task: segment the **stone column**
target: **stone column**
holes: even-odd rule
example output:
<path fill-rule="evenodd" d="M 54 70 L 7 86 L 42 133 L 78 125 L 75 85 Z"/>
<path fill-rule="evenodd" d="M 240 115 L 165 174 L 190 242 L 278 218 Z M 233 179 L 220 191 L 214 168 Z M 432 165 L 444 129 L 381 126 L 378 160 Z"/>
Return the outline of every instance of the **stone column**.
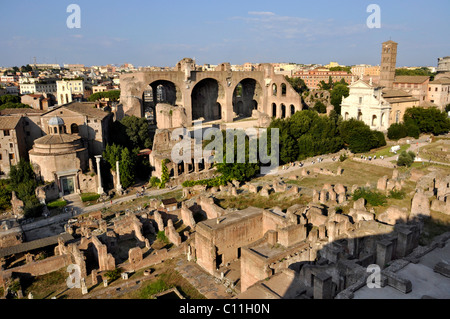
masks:
<path fill-rule="evenodd" d="M 386 240 L 382 240 L 377 243 L 376 251 L 377 255 L 376 260 L 376 264 L 380 266 L 383 270 L 385 268 L 386 264 L 390 262 L 392 260 L 393 250 L 393 245 L 391 241 Z"/>
<path fill-rule="evenodd" d="M 102 186 L 101 174 L 101 170 L 100 161 L 102 157 L 103 156 L 97 155 L 99 156 L 95 156 L 96 160 L 97 167 L 98 183 L 98 194 L 100 194 L 100 195 L 104 193 L 104 190 Z"/>
<path fill-rule="evenodd" d="M 178 172 L 179 168 L 179 164 L 177 163 L 173 163 L 174 175 L 175 178 L 178 178 L 179 176 L 179 170 Z"/>
<path fill-rule="evenodd" d="M 185 175 L 189 174 L 189 164 L 186 162 L 184 162 L 184 173 Z"/>
<path fill-rule="evenodd" d="M 122 187 L 120 179 L 120 174 L 119 161 L 116 161 L 116 168 L 117 180 L 116 189 L 118 192 L 122 192 L 123 188 Z"/>
<path fill-rule="evenodd" d="M 314 284 L 313 291 L 314 299 L 331 299 L 332 297 L 332 277 L 328 274 L 324 272 L 323 272 L 321 273 L 320 273 L 314 277 Z"/>
<path fill-rule="evenodd" d="M 199 163 L 198 163 L 194 161 L 194 165 L 195 173 L 198 173 L 199 171 Z"/>

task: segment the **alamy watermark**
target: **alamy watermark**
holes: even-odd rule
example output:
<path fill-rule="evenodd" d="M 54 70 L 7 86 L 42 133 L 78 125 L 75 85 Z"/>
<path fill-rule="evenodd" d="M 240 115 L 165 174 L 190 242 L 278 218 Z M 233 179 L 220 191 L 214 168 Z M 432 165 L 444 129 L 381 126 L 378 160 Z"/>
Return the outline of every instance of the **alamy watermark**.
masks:
<path fill-rule="evenodd" d="M 70 264 L 67 269 L 67 272 L 69 272 L 69 276 L 66 280 L 67 287 L 70 289 L 75 288 L 81 288 L 81 270 L 79 265 L 74 264 Z"/>
<path fill-rule="evenodd" d="M 279 129 L 263 129 L 259 128 L 235 129 L 227 129 L 225 132 L 225 142 L 221 129 L 214 127 L 204 129 L 201 122 L 196 122 L 194 125 L 193 137 L 186 128 L 178 128 L 173 131 L 172 136 L 172 140 L 179 140 L 172 150 L 171 155 L 172 162 L 178 164 L 184 162 L 190 163 L 193 157 L 195 163 L 200 163 L 204 160 L 208 163 L 225 163 L 229 164 L 240 163 L 248 163 L 252 164 L 261 163 L 261 174 L 267 174 L 279 167 Z M 203 141 L 211 141 L 210 143 L 203 148 Z M 195 142 L 192 148 L 192 136 Z M 224 145 L 226 145 L 226 151 L 224 154 Z M 235 148 L 235 140 L 236 142 L 236 151 Z"/>
<path fill-rule="evenodd" d="M 366 8 L 367 13 L 371 13 L 367 19 L 366 23 L 368 28 L 372 29 L 376 28 L 377 29 L 381 28 L 381 9 L 379 5 L 375 4 L 371 4 Z"/>
<path fill-rule="evenodd" d="M 378 265 L 374 264 L 368 266 L 366 271 L 370 273 L 371 273 L 368 277 L 366 283 L 368 288 L 371 289 L 377 288 L 381 288 L 381 269 Z"/>
<path fill-rule="evenodd" d="M 71 4 L 67 7 L 66 11 L 67 13 L 71 13 L 68 17 L 66 21 L 66 24 L 69 29 L 72 29 L 77 28 L 77 29 L 81 28 L 81 9 L 79 5 L 75 4 Z"/>

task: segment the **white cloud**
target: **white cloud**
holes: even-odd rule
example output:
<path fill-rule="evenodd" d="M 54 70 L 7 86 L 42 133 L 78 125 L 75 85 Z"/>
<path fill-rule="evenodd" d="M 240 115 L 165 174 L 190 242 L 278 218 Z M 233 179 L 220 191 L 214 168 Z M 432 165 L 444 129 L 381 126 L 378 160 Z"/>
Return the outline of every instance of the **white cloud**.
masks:
<path fill-rule="evenodd" d="M 246 16 L 239 16 L 231 18 L 234 20 L 240 20 L 249 25 L 249 30 L 255 33 L 258 33 L 258 37 L 262 40 L 271 37 L 279 39 L 296 39 L 311 40 L 319 37 L 342 36 L 353 35 L 367 31 L 365 24 L 344 24 L 332 19 L 320 20 L 320 21 L 298 16 L 291 16 L 279 15 L 273 12 L 253 11 Z"/>
<path fill-rule="evenodd" d="M 254 11 L 247 12 L 249 13 L 247 14 L 252 15 L 269 16 L 275 16 L 275 13 L 271 12 Z"/>

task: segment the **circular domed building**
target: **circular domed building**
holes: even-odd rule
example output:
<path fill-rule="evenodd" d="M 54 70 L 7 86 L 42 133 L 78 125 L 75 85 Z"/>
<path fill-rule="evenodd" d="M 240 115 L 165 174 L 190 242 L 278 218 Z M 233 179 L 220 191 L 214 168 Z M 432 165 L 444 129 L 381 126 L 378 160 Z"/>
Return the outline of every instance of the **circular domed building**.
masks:
<path fill-rule="evenodd" d="M 89 168 L 89 163 L 88 150 L 84 146 L 80 136 L 76 134 L 66 134 L 66 127 L 63 119 L 59 117 L 53 117 L 48 122 L 48 135 L 42 137 L 34 141 L 33 149 L 29 152 L 30 160 L 38 174 L 40 174 L 41 178 L 47 182 L 55 181 L 59 188 L 60 196 L 76 193 L 80 193 L 79 175 Z"/>

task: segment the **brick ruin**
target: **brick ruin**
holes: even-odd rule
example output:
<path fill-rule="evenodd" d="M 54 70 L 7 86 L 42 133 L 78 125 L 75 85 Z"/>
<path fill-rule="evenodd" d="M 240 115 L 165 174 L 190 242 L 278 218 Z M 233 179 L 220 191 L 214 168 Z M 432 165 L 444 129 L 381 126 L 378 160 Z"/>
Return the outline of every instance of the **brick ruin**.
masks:
<path fill-rule="evenodd" d="M 401 267 L 434 248 L 419 247 L 419 238 L 422 231 L 424 218 L 429 218 L 430 196 L 437 196 L 432 202 L 441 201 L 447 204 L 448 181 L 429 173 L 430 185 L 424 191 L 418 186 L 412 201 L 412 210 L 391 206 L 377 216 L 373 210 L 368 210 L 364 199 L 356 200 L 347 215 L 335 209 L 339 206 L 347 206 L 351 194 L 360 187 L 354 185 L 349 189 L 341 184 L 325 184 L 320 191 L 313 190 L 313 200 L 307 205 L 294 205 L 283 212 L 280 208 L 264 209 L 250 207 L 239 211 L 225 210 L 214 204 L 214 195 L 221 193 L 235 196 L 246 192 L 267 196 L 273 192 L 282 192 L 294 196 L 299 192 L 298 186 L 284 184 L 280 179 L 271 184 L 258 185 L 250 183 L 241 186 L 232 184 L 218 188 L 195 187 L 184 189 L 185 198 L 191 198 L 182 207 L 183 219 L 202 212 L 205 219 L 195 224 L 194 240 L 189 243 L 188 259 L 193 260 L 207 272 L 238 293 L 237 298 L 249 299 L 268 298 L 353 298 L 352 292 L 368 278 L 367 267 L 374 264 L 382 269 L 383 284 L 391 286 L 405 293 L 410 291 L 409 282 L 395 274 Z M 384 178 L 378 182 L 377 190 L 401 190 L 405 182 L 405 176 L 401 176 L 395 169 L 391 179 Z M 431 247 L 441 247 L 450 237 L 450 233 L 446 233 L 432 242 Z M 279 293 L 274 293 L 273 285 Z M 281 282 L 285 282 L 286 286 L 282 287 Z"/>

